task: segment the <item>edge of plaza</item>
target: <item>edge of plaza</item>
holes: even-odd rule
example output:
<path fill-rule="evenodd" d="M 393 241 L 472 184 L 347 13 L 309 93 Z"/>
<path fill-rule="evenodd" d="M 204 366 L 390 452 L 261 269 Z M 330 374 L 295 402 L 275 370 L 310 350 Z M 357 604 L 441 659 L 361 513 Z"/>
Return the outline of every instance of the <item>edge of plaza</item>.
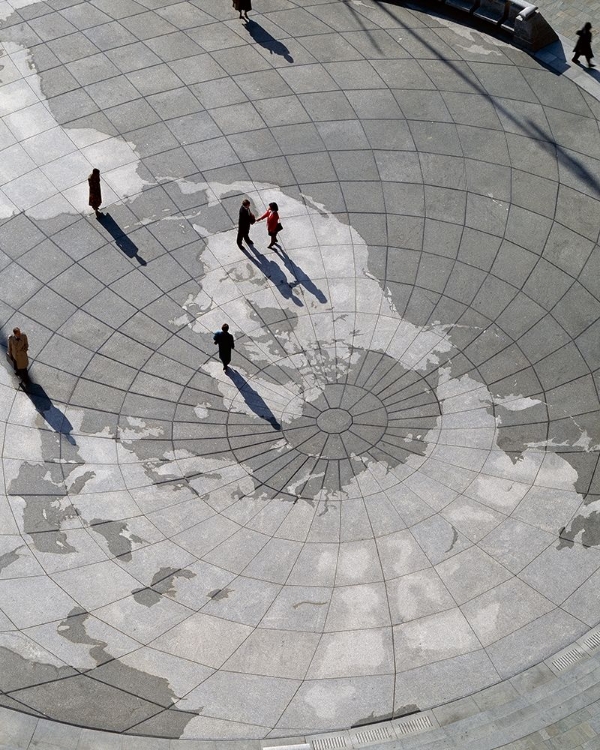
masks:
<path fill-rule="evenodd" d="M 572 81 L 600 102 L 600 75 L 596 74 L 597 77 L 589 73 L 588 69 L 570 62 L 574 42 L 559 34 L 559 40 L 533 54 L 534 58 L 558 74 L 562 75 Z"/>
<path fill-rule="evenodd" d="M 558 75 L 566 77 L 600 102 L 600 68 L 596 68 L 592 71 L 586 67 L 571 62 L 575 42 L 562 34 L 557 33 L 557 41 L 551 43 L 534 52 L 522 50 L 527 54 Z M 454 7 L 445 5 L 446 0 L 392 0 L 396 4 L 401 5 L 410 9 L 423 10 L 431 14 L 450 18 L 457 23 L 467 26 L 471 26 L 476 30 L 492 36 L 497 36 L 497 27 L 491 23 L 480 22 L 470 14 L 458 11 Z M 509 38 L 502 38 L 505 42 L 518 49 L 523 49 L 516 44 Z M 543 0 L 540 9 L 543 17 Z"/>
<path fill-rule="evenodd" d="M 517 750 L 534 750 L 545 748 L 596 750 L 600 745 L 600 625 L 566 648 L 525 671 L 471 695 L 425 711 L 419 711 L 389 720 L 360 725 L 344 730 L 299 737 L 275 737 L 263 740 L 218 740 L 172 739 L 83 728 L 0 707 L 0 750 L 163 750 L 234 750 L 357 750 L 380 747 L 398 750 L 491 750 L 498 748 Z"/>

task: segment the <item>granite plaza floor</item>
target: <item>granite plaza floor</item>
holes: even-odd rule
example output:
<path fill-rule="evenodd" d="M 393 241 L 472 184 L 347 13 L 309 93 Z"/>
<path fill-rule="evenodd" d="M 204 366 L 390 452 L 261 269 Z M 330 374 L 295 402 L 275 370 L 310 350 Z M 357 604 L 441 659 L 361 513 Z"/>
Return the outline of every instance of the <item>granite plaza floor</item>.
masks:
<path fill-rule="evenodd" d="M 0 77 L 0 309 L 4 339 L 17 324 L 29 335 L 33 387 L 24 393 L 4 359 L 0 374 L 4 495 L 0 499 L 0 705 L 79 726 L 171 738 L 256 739 L 310 734 L 438 706 L 515 676 L 582 636 L 600 621 L 599 408 L 600 322 L 600 103 L 571 82 L 545 69 L 525 53 L 452 21 L 373 0 L 259 0 L 246 26 L 223 0 L 19 0 L 0 3 L 2 58 Z M 245 195 L 258 213 L 275 200 L 284 226 L 280 245 L 270 251 L 264 222 L 252 228 L 254 247 L 236 247 L 237 211 Z M 226 320 L 237 340 L 231 372 L 223 373 L 212 335 Z M 87 207 L 87 176 L 93 166 L 102 169 L 105 209 L 99 222 Z"/>

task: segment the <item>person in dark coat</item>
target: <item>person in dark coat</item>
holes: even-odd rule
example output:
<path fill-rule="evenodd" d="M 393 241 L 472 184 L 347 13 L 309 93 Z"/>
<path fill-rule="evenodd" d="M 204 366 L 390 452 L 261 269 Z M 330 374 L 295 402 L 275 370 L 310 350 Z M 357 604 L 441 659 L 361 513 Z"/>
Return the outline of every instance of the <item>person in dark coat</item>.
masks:
<path fill-rule="evenodd" d="M 8 344 L 8 357 L 12 362 L 16 373 L 24 386 L 29 382 L 28 373 L 28 367 L 29 363 L 28 356 L 28 340 L 26 334 L 22 333 L 19 328 L 13 328 L 13 335 L 9 337 Z"/>
<path fill-rule="evenodd" d="M 247 244 L 252 246 L 253 244 L 249 236 L 250 227 L 256 220 L 254 215 L 250 209 L 250 201 L 246 198 L 242 203 L 239 212 L 238 228 L 237 243 L 238 247 L 243 248 L 242 243 L 243 239 Z"/>
<path fill-rule="evenodd" d="M 245 20 L 249 20 L 248 13 L 249 10 L 252 10 L 251 0 L 233 0 L 233 6 L 235 10 L 239 11 L 239 18 L 242 19 L 245 17 Z"/>
<path fill-rule="evenodd" d="M 270 243 L 267 248 L 272 248 L 277 242 L 277 235 L 280 230 L 281 232 L 281 224 L 279 223 L 278 204 L 274 202 L 271 202 L 266 212 L 256 220 L 260 221 L 266 218 L 267 224 L 267 231 L 270 237 Z"/>
<path fill-rule="evenodd" d="M 591 48 L 592 34 L 592 24 L 588 21 L 584 26 L 584 27 L 576 32 L 579 38 L 574 49 L 574 55 L 572 59 L 573 62 L 579 64 L 579 58 L 582 54 L 586 59 L 589 67 L 595 67 L 594 63 L 592 63 L 592 59 L 594 56 Z"/>
<path fill-rule="evenodd" d="M 231 357 L 232 350 L 235 348 L 234 338 L 229 332 L 229 326 L 225 322 L 222 326 L 221 331 L 217 331 L 214 335 L 214 342 L 218 345 L 219 351 L 219 357 L 223 364 L 223 371 L 227 372 Z"/>
<path fill-rule="evenodd" d="M 100 215 L 99 208 L 102 203 L 102 199 L 100 177 L 100 169 L 94 168 L 88 177 L 89 193 L 89 204 L 93 209 L 97 217 Z"/>

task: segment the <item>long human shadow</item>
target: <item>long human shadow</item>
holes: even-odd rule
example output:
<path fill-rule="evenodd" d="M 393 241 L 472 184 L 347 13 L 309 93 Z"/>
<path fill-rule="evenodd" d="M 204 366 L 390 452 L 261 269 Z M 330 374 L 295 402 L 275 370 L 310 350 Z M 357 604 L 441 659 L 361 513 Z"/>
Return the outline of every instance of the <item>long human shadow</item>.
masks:
<path fill-rule="evenodd" d="M 590 170 L 583 161 L 572 156 L 552 136 L 547 133 L 529 118 L 523 120 L 516 116 L 501 104 L 498 97 L 492 97 L 482 84 L 477 84 L 462 71 L 455 61 L 443 58 L 435 47 L 418 33 L 419 29 L 408 27 L 387 8 L 388 0 L 373 0 L 377 7 L 397 23 L 406 31 L 410 31 L 428 51 L 447 65 L 475 92 L 479 94 L 488 101 L 509 120 L 524 131 L 528 128 L 533 133 L 533 137 L 547 142 L 554 147 L 566 168 L 576 177 L 584 177 L 595 190 L 600 191 L 600 177 Z M 404 7 L 398 0 L 391 0 L 394 4 Z M 485 35 L 486 31 L 476 30 Z M 442 10 L 436 8 L 436 13 Z"/>
<path fill-rule="evenodd" d="M 229 367 L 226 373 L 238 389 L 245 402 L 254 413 L 260 418 L 272 425 L 273 429 L 277 431 L 281 430 L 281 426 L 264 400 L 256 390 L 252 388 L 243 376 Z"/>
<path fill-rule="evenodd" d="M 304 302 L 293 293 L 293 287 L 289 284 L 286 276 L 277 262 L 270 260 L 265 256 L 253 245 L 251 245 L 252 253 L 243 246 L 240 248 L 246 256 L 265 276 L 271 280 L 281 295 L 286 299 L 290 299 L 298 306 L 302 307 Z"/>
<path fill-rule="evenodd" d="M 273 54 L 281 56 L 288 62 L 293 63 L 294 60 L 287 46 L 282 42 L 274 37 L 259 24 L 252 20 L 248 20 L 245 26 L 250 35 L 255 42 Z"/>
<path fill-rule="evenodd" d="M 315 284 L 289 256 L 281 246 L 274 246 L 275 252 L 281 259 L 288 270 L 295 280 L 288 286 L 293 287 L 300 285 L 310 293 L 314 295 L 319 302 L 324 303 L 328 301 L 324 294 Z"/>
<path fill-rule="evenodd" d="M 600 72 L 597 67 L 595 67 L 591 68 L 586 65 L 582 65 L 583 70 L 589 75 L 597 81 L 600 82 Z"/>
<path fill-rule="evenodd" d="M 117 246 L 126 255 L 130 258 L 135 258 L 139 264 L 143 266 L 147 265 L 147 261 L 140 256 L 138 247 L 134 243 L 119 226 L 108 212 L 103 214 L 99 214 L 97 218 L 99 222 L 113 238 Z"/>
<path fill-rule="evenodd" d="M 27 383 L 22 383 L 21 388 L 28 397 L 36 410 L 53 430 L 58 433 L 65 436 L 70 444 L 76 445 L 76 441 L 72 435 L 73 426 L 65 414 L 58 409 L 53 403 L 41 385 L 28 376 Z M 11 362 L 8 357 L 8 342 L 4 334 L 0 334 L 0 348 L 5 349 L 8 365 L 8 369 L 17 377 Z"/>
<path fill-rule="evenodd" d="M 71 445 L 76 445 L 76 442 L 72 434 L 73 426 L 67 416 L 56 407 L 41 385 L 30 379 L 27 387 L 23 389 L 37 411 L 54 431 L 64 436 Z"/>

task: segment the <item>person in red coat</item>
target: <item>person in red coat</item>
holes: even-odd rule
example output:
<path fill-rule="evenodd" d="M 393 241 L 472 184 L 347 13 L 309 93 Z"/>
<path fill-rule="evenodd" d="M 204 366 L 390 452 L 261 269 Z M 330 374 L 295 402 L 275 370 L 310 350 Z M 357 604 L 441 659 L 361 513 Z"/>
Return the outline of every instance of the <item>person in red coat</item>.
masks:
<path fill-rule="evenodd" d="M 279 222 L 278 206 L 276 202 L 271 202 L 266 212 L 256 220 L 260 221 L 266 218 L 267 224 L 267 230 L 270 237 L 271 241 L 267 248 L 273 247 L 277 241 L 277 234 L 282 228 Z"/>

